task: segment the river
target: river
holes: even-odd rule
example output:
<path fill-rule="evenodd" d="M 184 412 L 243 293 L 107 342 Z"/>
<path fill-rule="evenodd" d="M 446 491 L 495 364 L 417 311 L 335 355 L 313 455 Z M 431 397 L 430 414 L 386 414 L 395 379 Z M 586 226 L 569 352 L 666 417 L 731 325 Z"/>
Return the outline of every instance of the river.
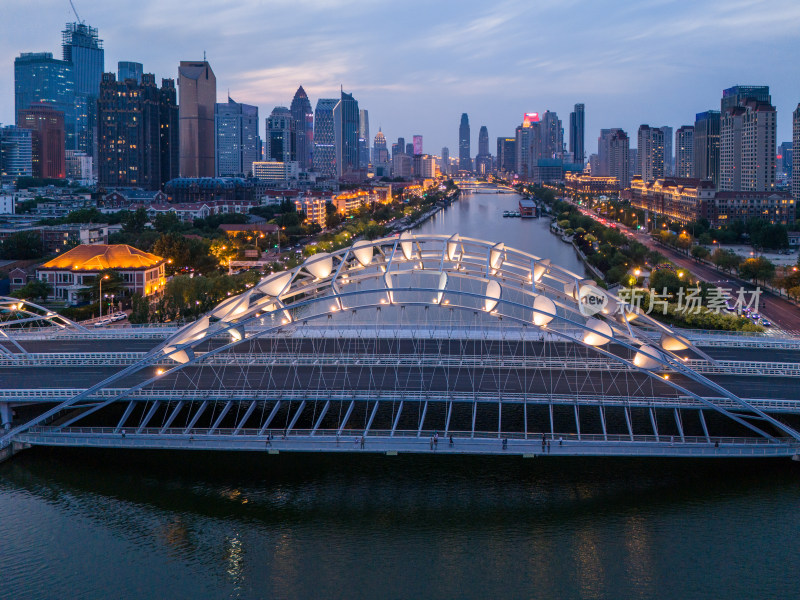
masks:
<path fill-rule="evenodd" d="M 800 587 L 800 464 L 785 460 L 575 459 L 421 456 L 335 456 L 238 453 L 97 451 L 36 448 L 21 453 L 0 467 L 0 598 L 360 598 L 797 598 Z M 570 269 L 583 272 L 573 249 L 548 232 L 548 220 L 502 219 L 502 211 L 516 209 L 516 195 L 468 195 L 421 226 L 422 233 L 450 233 L 495 240 L 547 257 Z"/>

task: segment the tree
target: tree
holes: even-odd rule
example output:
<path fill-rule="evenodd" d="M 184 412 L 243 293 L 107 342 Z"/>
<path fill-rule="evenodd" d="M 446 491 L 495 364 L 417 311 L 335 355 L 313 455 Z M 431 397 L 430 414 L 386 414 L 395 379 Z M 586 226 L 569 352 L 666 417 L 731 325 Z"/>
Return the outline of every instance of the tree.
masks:
<path fill-rule="evenodd" d="M 127 214 L 123 223 L 123 231 L 127 233 L 140 233 L 144 230 L 145 226 L 148 221 L 148 217 L 144 208 L 140 207 L 134 212 Z"/>
<path fill-rule="evenodd" d="M 102 280 L 102 296 L 114 294 L 117 298 L 121 298 L 125 291 L 121 275 L 117 272 L 109 269 L 99 272 L 92 282 L 85 286 L 80 292 L 82 297 L 91 302 L 100 299 L 101 282 Z"/>
<path fill-rule="evenodd" d="M 165 212 L 157 215 L 153 221 L 153 225 L 156 230 L 161 233 L 172 233 L 181 231 L 184 227 L 177 215 L 173 212 Z"/>
<path fill-rule="evenodd" d="M 731 251 L 718 248 L 713 254 L 711 258 L 716 266 L 726 271 L 730 271 L 734 269 L 738 269 L 741 262 L 741 258 L 733 252 Z"/>
<path fill-rule="evenodd" d="M 41 258 L 44 254 L 44 249 L 41 234 L 37 231 L 23 231 L 11 235 L 0 243 L 0 258 L 14 260 L 19 260 Z"/>
<path fill-rule="evenodd" d="M 763 257 L 757 257 L 745 260 L 739 267 L 739 273 L 741 277 L 753 280 L 756 282 L 761 281 L 765 282 L 771 279 L 775 273 L 775 265 L 767 259 Z"/>
<path fill-rule="evenodd" d="M 153 246 L 153 253 L 168 259 L 167 270 L 170 274 L 177 270 L 188 266 L 190 261 L 190 252 L 189 245 L 186 238 L 179 234 L 172 233 L 162 234 Z"/>
<path fill-rule="evenodd" d="M 710 254 L 709 250 L 703 246 L 696 245 L 691 247 L 691 253 L 692 257 L 698 260 L 703 260 L 707 258 Z"/>
<path fill-rule="evenodd" d="M 670 270 L 662 268 L 653 272 L 650 277 L 650 282 L 649 287 L 659 293 L 666 287 L 668 294 L 677 294 L 683 283 L 677 274 Z"/>
<path fill-rule="evenodd" d="M 52 286 L 48 282 L 37 279 L 33 279 L 27 283 L 22 287 L 11 294 L 11 296 L 22 299 L 28 299 L 32 300 L 39 299 L 46 300 L 52 292 Z"/>

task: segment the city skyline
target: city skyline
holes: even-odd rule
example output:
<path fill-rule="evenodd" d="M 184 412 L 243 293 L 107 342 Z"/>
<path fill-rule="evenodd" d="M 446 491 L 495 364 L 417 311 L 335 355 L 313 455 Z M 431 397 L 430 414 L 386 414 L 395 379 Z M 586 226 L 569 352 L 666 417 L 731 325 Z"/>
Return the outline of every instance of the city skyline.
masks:
<path fill-rule="evenodd" d="M 490 139 L 512 135 L 524 112 L 555 111 L 566 125 L 574 103 L 586 104 L 586 156 L 596 151 L 595 141 L 601 128 L 619 127 L 630 133 L 643 123 L 677 128 L 693 123 L 694 114 L 718 107 L 721 90 L 738 84 L 769 85 L 778 114 L 778 142 L 791 140 L 791 114 L 800 99 L 800 83 L 773 57 L 791 52 L 792 35 L 800 23 L 800 7 L 786 0 L 767 3 L 756 0 L 743 0 L 735 5 L 706 0 L 678 12 L 669 9 L 674 2 L 647 2 L 628 7 L 574 1 L 539 9 L 525 3 L 508 1 L 487 10 L 476 4 L 454 12 L 446 7 L 426 6 L 428 17 L 420 23 L 414 1 L 403 5 L 389 21 L 379 7 L 358 2 L 306 2 L 302 5 L 315 15 L 301 37 L 279 27 L 277 17 L 298 7 L 280 4 L 267 8 L 246 0 L 231 8 L 215 8 L 211 2 L 201 3 L 191 19 L 178 3 L 164 2 L 130 9 L 82 0 L 77 5 L 81 19 L 98 30 L 106 51 L 105 72 L 115 72 L 117 61 L 136 61 L 158 78 L 176 78 L 180 60 L 201 60 L 204 50 L 217 75 L 220 98 L 228 90 L 240 102 L 255 105 L 266 115 L 276 106 L 288 106 L 298 86 L 303 85 L 311 100 L 333 96 L 340 85 L 353 92 L 389 140 L 421 133 L 432 148 L 457 146 L 456 124 L 462 111 L 488 128 Z M 0 42 L 0 78 L 12 85 L 14 58 L 22 52 L 58 52 L 63 24 L 76 20 L 67 1 L 37 1 L 37 29 L 10 31 Z M 374 22 L 357 40 L 350 35 L 353 20 L 341 14 L 343 5 L 357 11 L 365 25 Z M 13 96 L 9 93 L 0 97 L 0 123 L 14 123 Z M 757 45 L 730 46 L 730 37 L 746 35 L 764 40 Z M 24 21 L 31 6 L 8 6 L 10 20 Z M 537 36 L 528 36 L 526 23 L 547 21 Z M 261 47 L 267 38 L 269 52 L 242 53 L 242 46 Z M 363 52 L 371 38 L 387 52 Z M 220 30 L 236 32 L 237 44 L 230 44 Z M 612 40 L 604 34 L 606 21 L 618 33 Z M 432 51 L 443 60 L 432 61 L 422 59 Z M 471 133 L 471 145 L 477 149 L 477 126 Z M 659 39 L 659 44 L 641 45 L 644 39 Z M 396 61 L 397 49 L 403 49 L 404 61 Z M 596 27 L 581 27 L 591 20 Z M 468 51 L 459 48 L 466 40 Z"/>

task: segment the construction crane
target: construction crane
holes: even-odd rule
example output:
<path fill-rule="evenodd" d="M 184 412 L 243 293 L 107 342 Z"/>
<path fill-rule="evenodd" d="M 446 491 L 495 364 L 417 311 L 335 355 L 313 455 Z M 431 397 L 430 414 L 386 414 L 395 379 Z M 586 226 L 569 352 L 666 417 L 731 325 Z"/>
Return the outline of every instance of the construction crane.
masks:
<path fill-rule="evenodd" d="M 69 2 L 74 13 L 79 24 L 83 24 L 84 22 L 80 18 L 78 14 L 75 6 L 73 2 L 73 0 L 69 0 Z"/>

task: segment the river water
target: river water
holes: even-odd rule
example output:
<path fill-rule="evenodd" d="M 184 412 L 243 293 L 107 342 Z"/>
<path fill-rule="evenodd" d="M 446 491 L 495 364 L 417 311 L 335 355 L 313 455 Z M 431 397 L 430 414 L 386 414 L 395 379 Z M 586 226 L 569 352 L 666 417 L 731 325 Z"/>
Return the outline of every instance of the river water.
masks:
<path fill-rule="evenodd" d="M 24 452 L 0 466 L 0 598 L 558 598 L 800 598 L 800 464 L 784 460 L 575 459 L 421 456 L 335 456 L 235 453 L 64 450 L 39 448 Z M 422 231 L 500 240 L 582 272 L 572 249 L 547 231 L 547 220 L 502 219 L 502 211 L 516 209 L 516 196 L 478 195 L 467 197 L 424 224 Z"/>

